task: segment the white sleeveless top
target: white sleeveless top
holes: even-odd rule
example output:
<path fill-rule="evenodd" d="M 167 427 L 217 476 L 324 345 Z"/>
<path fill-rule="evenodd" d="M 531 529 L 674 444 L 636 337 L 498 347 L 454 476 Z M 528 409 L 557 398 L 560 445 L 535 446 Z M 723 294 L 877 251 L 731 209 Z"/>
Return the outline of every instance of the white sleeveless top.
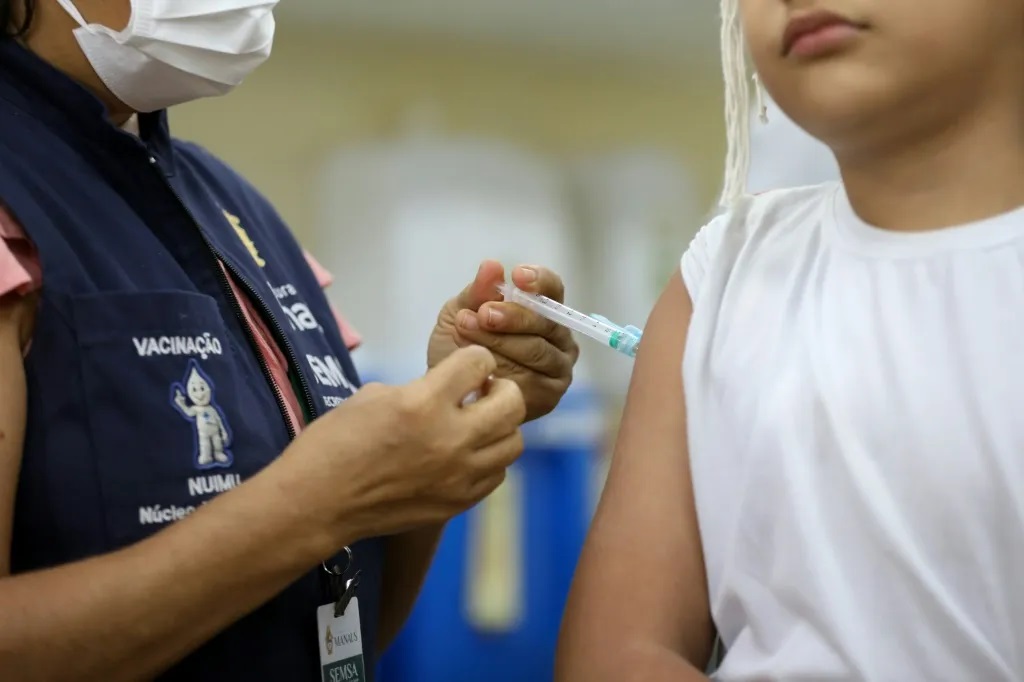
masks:
<path fill-rule="evenodd" d="M 723 681 L 792 681 L 1007 682 L 1024 680 L 1024 209 L 970 225 L 924 233 L 888 233 L 856 218 L 840 185 L 827 185 L 761 194 L 704 227 L 682 259 L 682 274 L 695 305 L 683 366 L 694 485 L 714 619 L 729 653 L 716 678 Z"/>

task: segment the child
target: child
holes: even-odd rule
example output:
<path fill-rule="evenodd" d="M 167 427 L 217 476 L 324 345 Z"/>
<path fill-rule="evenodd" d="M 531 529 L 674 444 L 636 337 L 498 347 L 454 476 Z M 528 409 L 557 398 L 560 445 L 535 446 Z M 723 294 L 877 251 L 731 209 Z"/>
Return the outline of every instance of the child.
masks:
<path fill-rule="evenodd" d="M 1024 313 L 1024 0 L 738 0 L 723 0 L 730 147 L 724 200 L 730 210 L 701 229 L 652 315 L 637 364 L 610 478 L 577 572 L 560 645 L 558 677 L 562 682 L 701 680 L 717 634 L 728 651 L 715 677 L 724 681 L 828 681 L 1010 682 L 1024 679 Z M 844 182 L 745 196 L 741 185 L 747 154 L 746 104 L 751 93 L 741 42 L 744 36 L 762 85 L 791 118 L 832 149 Z"/>

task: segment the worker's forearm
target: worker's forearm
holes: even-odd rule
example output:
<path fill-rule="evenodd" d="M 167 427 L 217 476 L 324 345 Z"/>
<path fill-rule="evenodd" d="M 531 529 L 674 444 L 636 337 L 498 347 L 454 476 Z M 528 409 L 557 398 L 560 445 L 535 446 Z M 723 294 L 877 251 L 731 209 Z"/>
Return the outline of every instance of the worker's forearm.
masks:
<path fill-rule="evenodd" d="M 383 652 L 398 634 L 411 612 L 437 549 L 445 526 L 438 524 L 388 538 L 385 558 L 382 600 L 377 640 L 379 652 Z"/>
<path fill-rule="evenodd" d="M 308 512 L 290 500 L 286 482 L 272 467 L 241 486 L 217 498 L 187 518 L 138 544 L 118 552 L 51 569 L 0 579 L 0 679 L 28 681 L 66 679 L 70 664 L 75 679 L 113 682 L 151 678 L 284 589 L 320 559 L 337 551 L 327 533 L 309 525 Z"/>

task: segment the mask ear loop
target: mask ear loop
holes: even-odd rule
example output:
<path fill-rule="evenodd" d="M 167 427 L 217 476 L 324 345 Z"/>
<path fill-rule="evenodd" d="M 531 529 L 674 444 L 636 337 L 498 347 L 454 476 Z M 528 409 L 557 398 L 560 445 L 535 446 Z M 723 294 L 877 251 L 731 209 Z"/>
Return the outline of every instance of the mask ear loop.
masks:
<path fill-rule="evenodd" d="M 135 28 L 140 10 L 138 3 L 132 3 L 130 16 L 127 24 L 122 30 L 116 31 L 106 26 L 88 22 L 74 4 L 72 0 L 55 0 L 79 26 L 83 30 L 92 33 L 97 33 L 109 36 L 117 43 L 123 44 L 136 32 Z"/>
<path fill-rule="evenodd" d="M 88 26 L 88 23 L 80 12 L 71 0 L 56 0 L 59 5 L 79 24 L 79 26 L 84 28 Z"/>

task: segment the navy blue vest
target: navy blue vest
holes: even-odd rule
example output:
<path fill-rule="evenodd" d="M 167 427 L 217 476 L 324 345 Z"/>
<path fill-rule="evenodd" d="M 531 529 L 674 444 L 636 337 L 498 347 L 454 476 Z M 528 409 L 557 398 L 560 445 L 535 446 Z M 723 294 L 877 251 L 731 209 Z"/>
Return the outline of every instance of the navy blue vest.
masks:
<path fill-rule="evenodd" d="M 16 501 L 12 558 L 15 573 L 74 561 L 130 545 L 182 518 L 219 493 L 243 482 L 277 457 L 293 437 L 283 417 L 281 399 L 272 386 L 218 262 L 219 258 L 261 313 L 290 362 L 305 410 L 314 417 L 339 404 L 355 389 L 358 379 L 325 297 L 290 232 L 265 199 L 231 169 L 199 147 L 170 138 L 164 113 L 140 117 L 141 137 L 126 134 L 107 122 L 102 104 L 87 91 L 11 41 L 0 41 L 0 199 L 21 223 L 39 251 L 44 283 L 32 347 L 26 361 L 29 400 L 26 442 Z M 325 575 L 314 568 L 280 595 L 193 654 L 162 678 L 170 680 L 312 680 L 320 678 L 315 608 L 327 601 Z M 360 600 L 367 673 L 372 675 L 380 586 L 381 540 L 369 540 L 353 547 L 361 575 Z"/>

